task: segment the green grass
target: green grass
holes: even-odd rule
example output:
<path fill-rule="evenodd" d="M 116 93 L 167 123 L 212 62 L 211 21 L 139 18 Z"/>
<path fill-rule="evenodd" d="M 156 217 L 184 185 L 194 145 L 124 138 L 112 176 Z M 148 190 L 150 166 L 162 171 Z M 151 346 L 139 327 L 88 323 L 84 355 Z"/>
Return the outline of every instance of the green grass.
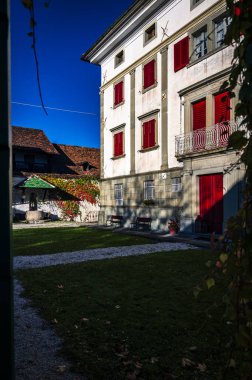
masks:
<path fill-rule="evenodd" d="M 206 275 L 207 269 L 205 263 L 213 254 L 207 251 L 194 250 L 154 254 L 136 257 L 130 257 L 37 269 L 18 271 L 17 274 L 26 289 L 25 294 L 40 311 L 43 317 L 50 321 L 64 342 L 63 353 L 73 361 L 74 369 L 87 375 L 89 380 L 121 380 L 125 379 L 164 380 L 174 378 L 184 380 L 217 380 L 219 371 L 224 368 L 226 357 L 226 344 L 230 335 L 230 325 L 222 323 L 223 310 L 219 307 L 212 309 L 212 305 L 220 299 L 221 287 L 214 287 L 200 295 L 196 301 L 190 290 Z M 183 357 L 192 360 L 196 365 L 185 369 L 181 364 Z M 197 363 L 206 364 L 206 370 L 202 372 L 197 368 Z M 233 371 L 232 379 L 236 378 Z"/>
<path fill-rule="evenodd" d="M 23 229 L 13 231 L 13 253 L 15 256 L 26 255 L 52 254 L 59 252 L 69 252 L 86 249 L 102 248 L 116 246 L 123 246 L 154 243 L 154 241 L 143 237 L 121 234 L 113 231 L 84 227 L 57 228 Z"/>

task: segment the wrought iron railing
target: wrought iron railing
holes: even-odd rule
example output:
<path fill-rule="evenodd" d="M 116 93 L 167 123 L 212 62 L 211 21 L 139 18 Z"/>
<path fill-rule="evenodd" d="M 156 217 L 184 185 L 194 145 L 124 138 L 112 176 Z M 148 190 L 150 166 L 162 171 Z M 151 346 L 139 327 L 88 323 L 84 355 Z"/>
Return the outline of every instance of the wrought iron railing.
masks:
<path fill-rule="evenodd" d="M 240 120 L 238 121 L 228 121 L 214 125 L 213 127 L 208 128 L 200 129 L 184 134 L 179 135 L 175 137 L 175 153 L 176 157 L 177 157 L 189 154 L 213 150 L 225 147 L 227 146 L 229 136 L 234 132 L 238 130 L 240 124 Z"/>

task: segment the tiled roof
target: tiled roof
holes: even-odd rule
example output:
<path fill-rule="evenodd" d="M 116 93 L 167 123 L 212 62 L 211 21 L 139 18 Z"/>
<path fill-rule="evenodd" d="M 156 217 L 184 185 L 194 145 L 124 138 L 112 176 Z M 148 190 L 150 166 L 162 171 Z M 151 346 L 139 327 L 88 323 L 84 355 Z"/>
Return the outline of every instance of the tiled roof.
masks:
<path fill-rule="evenodd" d="M 34 165 L 34 171 L 32 171 L 32 167 L 29 169 L 17 170 L 25 176 L 29 176 L 33 174 L 39 174 L 44 173 L 45 175 L 46 168 L 50 168 L 48 175 L 62 177 L 66 178 L 90 175 L 97 177 L 99 177 L 100 171 L 100 150 L 101 149 L 60 144 L 55 144 L 51 143 L 42 130 L 30 128 L 17 127 L 13 127 L 13 149 L 28 150 L 36 152 L 50 153 L 50 155 L 47 166 L 37 173 Z"/>
<path fill-rule="evenodd" d="M 91 174 L 95 176 L 99 176 L 100 168 L 100 149 L 96 148 L 83 147 L 61 144 L 53 144 L 59 155 L 55 158 L 53 172 L 65 173 L 67 174 L 66 168 L 68 169 L 68 173 L 76 174 L 80 175 Z M 89 171 L 84 169 L 89 165 Z"/>
<path fill-rule="evenodd" d="M 44 153 L 53 154 L 57 154 L 57 152 L 52 144 L 42 130 L 38 129 L 20 127 L 14 126 L 12 129 L 12 144 L 14 148 L 19 149 L 25 149 L 23 148 L 30 149 L 40 151 Z"/>

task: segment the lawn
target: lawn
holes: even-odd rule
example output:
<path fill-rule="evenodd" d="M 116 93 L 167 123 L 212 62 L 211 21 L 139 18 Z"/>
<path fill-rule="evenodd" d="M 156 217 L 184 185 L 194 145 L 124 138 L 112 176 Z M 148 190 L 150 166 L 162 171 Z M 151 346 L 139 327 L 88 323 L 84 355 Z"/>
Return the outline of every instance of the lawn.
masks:
<path fill-rule="evenodd" d="M 129 257 L 46 268 L 18 271 L 17 275 L 26 289 L 25 294 L 40 311 L 42 316 L 50 321 L 64 342 L 63 353 L 71 359 L 74 364 L 74 369 L 87 375 L 89 380 L 170 380 L 174 378 L 184 380 L 216 380 L 227 359 L 227 343 L 233 326 L 222 323 L 223 307 L 213 307 L 221 298 L 221 287 L 214 287 L 200 295 L 198 299 L 193 298 L 191 289 L 206 275 L 207 269 L 205 263 L 213 255 L 210 251 L 193 250 L 161 253 L 135 257 Z M 232 376 L 227 378 L 236 378 L 232 368 Z"/>
<path fill-rule="evenodd" d="M 143 237 L 121 234 L 114 231 L 84 227 L 56 228 L 40 228 L 13 230 L 13 253 L 15 256 L 26 255 L 52 254 L 59 252 L 70 252 L 79 250 L 120 246 L 124 246 L 142 244 L 149 244 L 155 242 Z"/>

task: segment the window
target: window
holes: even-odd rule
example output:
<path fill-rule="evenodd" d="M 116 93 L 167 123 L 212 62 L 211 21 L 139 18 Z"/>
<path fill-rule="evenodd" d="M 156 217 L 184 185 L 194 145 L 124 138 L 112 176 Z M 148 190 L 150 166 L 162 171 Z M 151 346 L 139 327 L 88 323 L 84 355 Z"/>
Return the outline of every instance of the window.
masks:
<path fill-rule="evenodd" d="M 125 132 L 122 131 L 114 133 L 113 137 L 114 143 L 114 157 L 122 156 L 124 153 L 124 133 Z"/>
<path fill-rule="evenodd" d="M 122 206 L 123 204 L 123 184 L 116 184 L 114 185 L 114 189 L 115 205 L 118 206 Z"/>
<path fill-rule="evenodd" d="M 195 103 L 194 102 L 192 106 L 193 108 L 193 129 L 194 131 L 200 129 L 206 128 L 206 98 Z"/>
<path fill-rule="evenodd" d="M 230 119 L 230 97 L 228 92 L 224 92 L 214 96 L 215 112 L 215 124 L 231 120 Z"/>
<path fill-rule="evenodd" d="M 154 59 L 144 65 L 143 70 L 143 88 L 144 90 L 149 88 L 156 84 L 156 80 L 156 72 L 155 74 L 156 68 L 156 60 Z"/>
<path fill-rule="evenodd" d="M 198 59 L 207 54 L 207 30 L 205 29 L 195 33 L 193 36 L 193 55 L 194 59 Z"/>
<path fill-rule="evenodd" d="M 156 145 L 156 119 L 153 119 L 143 122 L 142 127 L 142 148 L 145 149 L 153 147 L 157 146 Z"/>
<path fill-rule="evenodd" d="M 34 169 L 35 156 L 32 154 L 24 154 L 24 165 L 26 170 L 31 171 Z"/>
<path fill-rule="evenodd" d="M 123 80 L 114 85 L 114 107 L 115 107 L 123 103 L 124 99 L 123 98 Z"/>
<path fill-rule="evenodd" d="M 189 62 L 189 38 L 188 36 L 178 42 L 174 45 L 174 70 L 175 72 L 181 69 L 186 66 Z"/>
<path fill-rule="evenodd" d="M 193 136 L 193 140 L 192 142 L 193 146 L 192 148 L 194 152 L 200 151 L 205 149 L 206 141 L 206 130 L 205 132 L 206 124 L 206 99 L 203 99 L 193 104 L 193 132 L 194 130 Z"/>
<path fill-rule="evenodd" d="M 217 48 L 223 46 L 224 42 L 224 38 L 227 31 L 227 28 L 231 21 L 231 17 L 228 17 L 226 16 L 214 22 L 215 38 L 215 48 Z"/>
<path fill-rule="evenodd" d="M 156 37 L 156 23 L 153 24 L 145 30 L 144 35 L 144 44 L 148 43 L 149 42 L 154 38 Z"/>
<path fill-rule="evenodd" d="M 171 179 L 173 180 L 172 181 L 171 186 L 172 192 L 177 192 L 181 191 L 182 188 L 181 177 L 175 177 Z"/>
<path fill-rule="evenodd" d="M 193 9 L 204 1 L 205 0 L 191 0 L 191 11 Z"/>
<path fill-rule="evenodd" d="M 116 67 L 121 64 L 124 60 L 124 52 L 123 50 L 119 52 L 115 57 L 115 67 Z"/>
<path fill-rule="evenodd" d="M 154 181 L 152 180 L 146 180 L 148 181 L 144 181 L 144 200 L 154 200 L 155 198 L 155 194 Z"/>

